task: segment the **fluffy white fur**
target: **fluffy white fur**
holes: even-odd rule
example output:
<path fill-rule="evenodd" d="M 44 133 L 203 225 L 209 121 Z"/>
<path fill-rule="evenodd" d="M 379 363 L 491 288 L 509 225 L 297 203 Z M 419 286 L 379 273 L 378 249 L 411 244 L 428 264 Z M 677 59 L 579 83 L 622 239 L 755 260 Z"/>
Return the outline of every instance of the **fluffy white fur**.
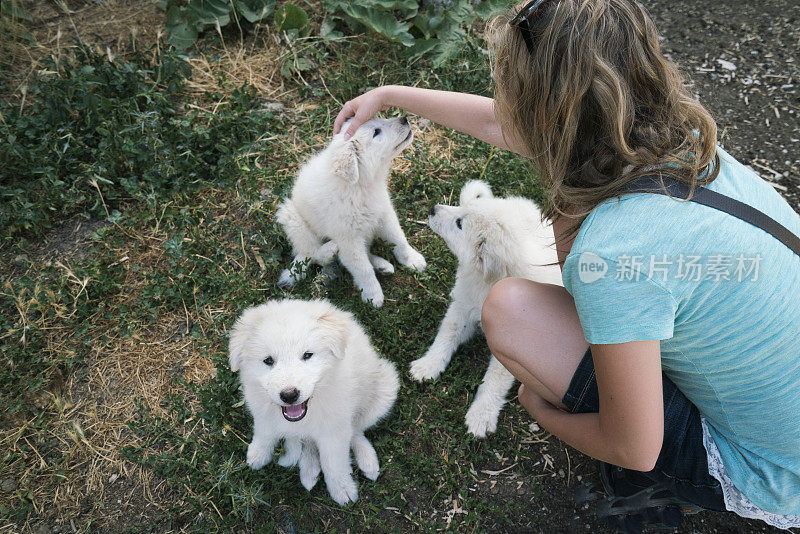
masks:
<path fill-rule="evenodd" d="M 229 362 L 232 370 L 239 371 L 246 403 L 254 421 L 253 439 L 247 449 L 247 463 L 255 471 L 270 462 L 276 445 L 283 437 L 285 453 L 277 462 L 285 468 L 299 463 L 301 483 L 308 491 L 314 486 L 321 470 L 331 497 L 341 505 L 357 500 L 357 487 L 352 475 L 350 453 L 352 449 L 358 468 L 372 481 L 379 475 L 378 456 L 363 432 L 386 415 L 394 404 L 399 387 L 398 375 L 393 364 L 377 355 L 364 331 L 351 314 L 341 311 L 326 301 L 282 300 L 247 309 L 235 323 L 230 338 Z M 287 410 L 297 410 L 306 407 L 300 420 L 292 421 L 286 416 Z M 290 403 L 285 402 L 280 395 L 295 390 L 297 397 Z"/>
<path fill-rule="evenodd" d="M 464 186 L 460 195 L 460 206 L 435 205 L 429 218 L 429 226 L 443 238 L 458 260 L 456 281 L 451 293 L 452 300 L 433 343 L 424 356 L 412 362 L 410 370 L 412 377 L 419 381 L 436 378 L 443 372 L 459 345 L 471 338 L 480 322 L 482 305 L 493 284 L 505 277 L 521 277 L 541 282 L 561 285 L 561 276 L 553 243 L 554 237 L 551 225 L 542 222 L 541 213 L 531 201 L 518 197 L 494 198 L 488 185 L 481 181 L 471 181 Z M 492 356 L 482 383 L 466 416 L 466 424 L 470 433 L 481 438 L 496 430 L 498 417 L 515 378 Z"/>
<path fill-rule="evenodd" d="M 340 262 L 350 273 L 364 301 L 371 301 L 375 307 L 381 307 L 385 298 L 375 273 L 390 274 L 394 272 L 392 264 L 384 258 L 371 254 L 369 248 L 376 236 L 394 245 L 393 253 L 401 264 L 420 271 L 427 266 L 423 256 L 410 246 L 402 230 L 390 199 L 387 183 L 392 160 L 413 141 L 413 133 L 406 119 L 402 117 L 394 119 L 372 119 L 363 124 L 348 141 L 338 133 L 327 148 L 314 156 L 300 169 L 290 197 L 279 208 L 277 218 L 292 243 L 294 259 L 290 268 L 283 271 L 278 282 L 279 286 L 286 288 L 305 277 L 308 263 L 323 265 L 331 262 L 337 254 Z"/>

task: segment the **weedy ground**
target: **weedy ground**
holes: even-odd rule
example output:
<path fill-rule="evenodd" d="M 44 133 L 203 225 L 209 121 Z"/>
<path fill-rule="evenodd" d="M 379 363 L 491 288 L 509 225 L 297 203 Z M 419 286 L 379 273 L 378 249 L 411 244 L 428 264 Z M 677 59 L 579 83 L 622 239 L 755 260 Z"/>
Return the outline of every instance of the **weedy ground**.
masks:
<path fill-rule="evenodd" d="M 79 530 L 224 529 L 239 527 L 273 531 L 470 528 L 535 524 L 536 517 L 522 513 L 538 492 L 536 478 L 557 473 L 555 464 L 525 446 L 542 438 L 513 405 L 504 412 L 498 434 L 482 442 L 467 437 L 463 419 L 490 356 L 481 337 L 464 347 L 442 379 L 420 386 L 407 377 L 408 364 L 427 350 L 446 308 L 456 260 L 424 223 L 431 204 L 455 201 L 465 180 L 488 179 L 498 194 L 537 195 L 531 170 L 523 161 L 469 138 L 424 124 L 413 147 L 397 160 L 391 186 L 401 222 L 412 244 L 428 258 L 430 268 L 421 274 L 403 270 L 383 280 L 388 303 L 379 312 L 362 303 L 346 275 L 326 287 L 312 276 L 288 293 L 274 285 L 291 249 L 273 217 L 278 203 L 288 192 L 300 162 L 326 144 L 339 104 L 371 86 L 391 82 L 483 93 L 489 90 L 489 71 L 480 40 L 474 37 L 461 56 L 439 71 L 422 64 L 408 65 L 391 47 L 371 38 L 283 41 L 264 27 L 240 44 L 226 45 L 226 36 L 211 36 L 186 71 L 175 56 L 157 46 L 113 57 L 97 46 L 74 45 L 27 94 L 28 102 L 4 107 L 7 127 L 25 134 L 5 146 L 13 157 L 4 171 L 12 193 L 4 203 L 8 232 L 4 240 L 3 337 L 3 477 L 13 489 L 0 494 L 0 514 L 16 528 L 67 527 Z M 369 433 L 384 465 L 377 484 L 360 478 L 360 501 L 346 509 L 334 505 L 321 484 L 309 494 L 299 484 L 297 472 L 272 465 L 257 473 L 244 468 L 244 455 L 251 424 L 226 358 L 228 328 L 243 308 L 278 297 L 325 297 L 358 315 L 382 355 L 395 362 L 404 379 L 392 416 Z M 291 71 L 298 53 L 319 65 L 315 73 Z M 255 78 L 245 65 L 248 61 L 267 75 Z"/>
<path fill-rule="evenodd" d="M 603 531 L 595 516 L 572 500 L 572 490 L 593 476 L 593 463 L 540 430 L 513 401 L 502 413 L 497 433 L 483 441 L 470 438 L 462 421 L 490 357 L 481 336 L 464 345 L 440 379 L 419 385 L 408 378 L 407 367 L 433 340 L 454 279 L 455 259 L 424 223 L 431 204 L 456 202 L 461 185 L 470 179 L 487 179 L 497 195 L 519 194 L 539 199 L 535 175 L 525 161 L 455 132 L 418 121 L 415 144 L 396 161 L 391 180 L 392 195 L 406 236 L 429 262 L 423 274 L 401 269 L 382 280 L 387 302 L 379 312 L 362 303 L 346 275 L 325 286 L 313 275 L 286 293 L 274 284 L 290 256 L 290 247 L 273 216 L 302 161 L 325 145 L 341 103 L 371 87 L 391 82 L 490 95 L 488 61 L 477 28 L 461 54 L 437 70 L 420 61 L 409 64 L 392 46 L 367 36 L 287 41 L 264 24 L 241 34 L 207 35 L 185 63 L 159 45 L 157 31 L 163 16 L 152 5 L 134 2 L 76 2 L 52 14 L 31 34 L 35 40 L 5 54 L 1 146 L 4 152 L 0 214 L 5 222 L 0 245 L 0 389 L 0 524 L 5 532 L 248 531 L 259 532 L 364 531 Z M 403 383 L 392 416 L 368 432 L 383 466 L 376 483 L 359 476 L 359 502 L 345 508 L 333 504 L 321 483 L 310 494 L 300 486 L 297 472 L 272 464 L 255 473 L 243 464 L 251 427 L 234 374 L 227 367 L 227 331 L 243 308 L 281 297 L 324 297 L 357 315 L 381 354 L 396 363 Z M 762 529 L 753 522 L 694 520 L 692 528 L 710 532 Z M 127 41 L 126 23 L 137 32 L 137 41 Z M 56 62 L 45 62 L 56 41 Z M 377 244 L 378 253 L 391 255 L 386 244 Z M 27 63 L 16 54 L 29 50 Z"/>

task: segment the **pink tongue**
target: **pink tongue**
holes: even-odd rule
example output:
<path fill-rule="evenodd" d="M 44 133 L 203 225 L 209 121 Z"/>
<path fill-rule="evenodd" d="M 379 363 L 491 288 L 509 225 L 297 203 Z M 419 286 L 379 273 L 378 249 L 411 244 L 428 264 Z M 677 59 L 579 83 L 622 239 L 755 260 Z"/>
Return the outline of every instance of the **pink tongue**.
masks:
<path fill-rule="evenodd" d="M 304 414 L 305 408 L 305 403 L 300 404 L 292 405 L 284 407 L 284 413 L 291 418 L 295 418 L 300 416 Z"/>

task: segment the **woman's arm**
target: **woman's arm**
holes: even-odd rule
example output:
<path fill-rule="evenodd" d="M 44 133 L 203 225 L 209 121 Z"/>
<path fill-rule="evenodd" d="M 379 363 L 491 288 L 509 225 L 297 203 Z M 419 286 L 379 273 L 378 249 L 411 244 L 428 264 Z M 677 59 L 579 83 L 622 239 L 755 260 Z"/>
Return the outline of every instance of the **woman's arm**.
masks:
<path fill-rule="evenodd" d="M 524 155 L 525 150 L 522 144 L 512 139 L 509 134 L 504 137 L 494 113 L 494 99 L 471 94 L 424 89 L 404 86 L 382 86 L 357 97 L 345 104 L 334 122 L 334 134 L 338 133 L 346 120 L 353 118 L 345 133 L 346 137 L 352 136 L 359 126 L 371 118 L 379 111 L 393 107 L 397 107 L 430 120 L 436 123 L 470 135 L 495 146 Z"/>
<path fill-rule="evenodd" d="M 600 397 L 599 414 L 571 414 L 553 406 L 530 389 L 520 388 L 520 401 L 542 427 L 568 444 L 590 456 L 623 467 L 640 471 L 650 471 L 655 464 L 662 446 L 664 426 L 660 345 L 659 341 L 637 341 L 628 343 L 605 345 L 591 345 Z"/>

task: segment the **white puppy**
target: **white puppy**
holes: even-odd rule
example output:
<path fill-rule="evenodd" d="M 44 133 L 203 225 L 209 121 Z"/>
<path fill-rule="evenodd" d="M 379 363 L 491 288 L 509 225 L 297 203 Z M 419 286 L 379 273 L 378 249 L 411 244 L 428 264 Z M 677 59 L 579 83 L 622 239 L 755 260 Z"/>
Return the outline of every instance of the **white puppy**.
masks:
<path fill-rule="evenodd" d="M 471 181 L 464 186 L 460 195 L 460 206 L 435 205 L 430 211 L 429 226 L 443 238 L 458 260 L 456 281 L 451 293 L 452 300 L 433 343 L 424 356 L 412 362 L 410 370 L 412 377 L 419 381 L 436 378 L 446 367 L 459 345 L 471 338 L 480 322 L 482 305 L 493 284 L 505 277 L 520 277 L 542 282 L 561 285 L 561 276 L 553 243 L 554 237 L 551 225 L 542 222 L 540 210 L 530 201 L 519 197 L 494 198 L 488 185 L 481 181 Z M 467 429 L 478 438 L 496 430 L 498 417 L 515 378 L 492 356 L 482 383 L 466 416 Z"/>
<path fill-rule="evenodd" d="M 247 309 L 236 322 L 231 333 L 229 361 L 232 371 L 239 370 L 246 404 L 254 420 L 253 439 L 247 449 L 247 463 L 255 471 L 270 462 L 275 446 L 283 437 L 285 453 L 277 462 L 286 468 L 299 462 L 301 482 L 308 491 L 314 486 L 321 470 L 331 497 L 341 505 L 357 500 L 357 486 L 351 474 L 351 448 L 358 467 L 369 479 L 375 480 L 379 473 L 378 456 L 363 432 L 387 414 L 395 401 L 399 387 L 398 375 L 393 364 L 377 355 L 364 331 L 351 314 L 341 311 L 326 301 L 282 300 Z"/>
<path fill-rule="evenodd" d="M 282 203 L 277 214 L 277 220 L 282 225 L 292 244 L 294 257 L 291 267 L 282 272 L 278 284 L 285 288 L 304 278 L 307 265 L 313 263 L 324 265 L 331 262 L 337 254 L 340 262 L 352 275 L 364 301 L 371 301 L 375 307 L 381 307 L 385 298 L 374 271 L 389 275 L 395 271 L 392 264 L 385 259 L 370 253 L 370 245 L 377 236 L 394 245 L 394 255 L 401 264 L 420 271 L 427 266 L 423 256 L 410 246 L 402 230 L 390 199 L 387 183 L 392 160 L 411 144 L 413 134 L 406 117 L 392 119 L 372 119 L 364 123 L 349 140 L 345 140 L 342 133 L 336 135 L 328 147 L 314 156 L 300 169 L 290 198 Z"/>

